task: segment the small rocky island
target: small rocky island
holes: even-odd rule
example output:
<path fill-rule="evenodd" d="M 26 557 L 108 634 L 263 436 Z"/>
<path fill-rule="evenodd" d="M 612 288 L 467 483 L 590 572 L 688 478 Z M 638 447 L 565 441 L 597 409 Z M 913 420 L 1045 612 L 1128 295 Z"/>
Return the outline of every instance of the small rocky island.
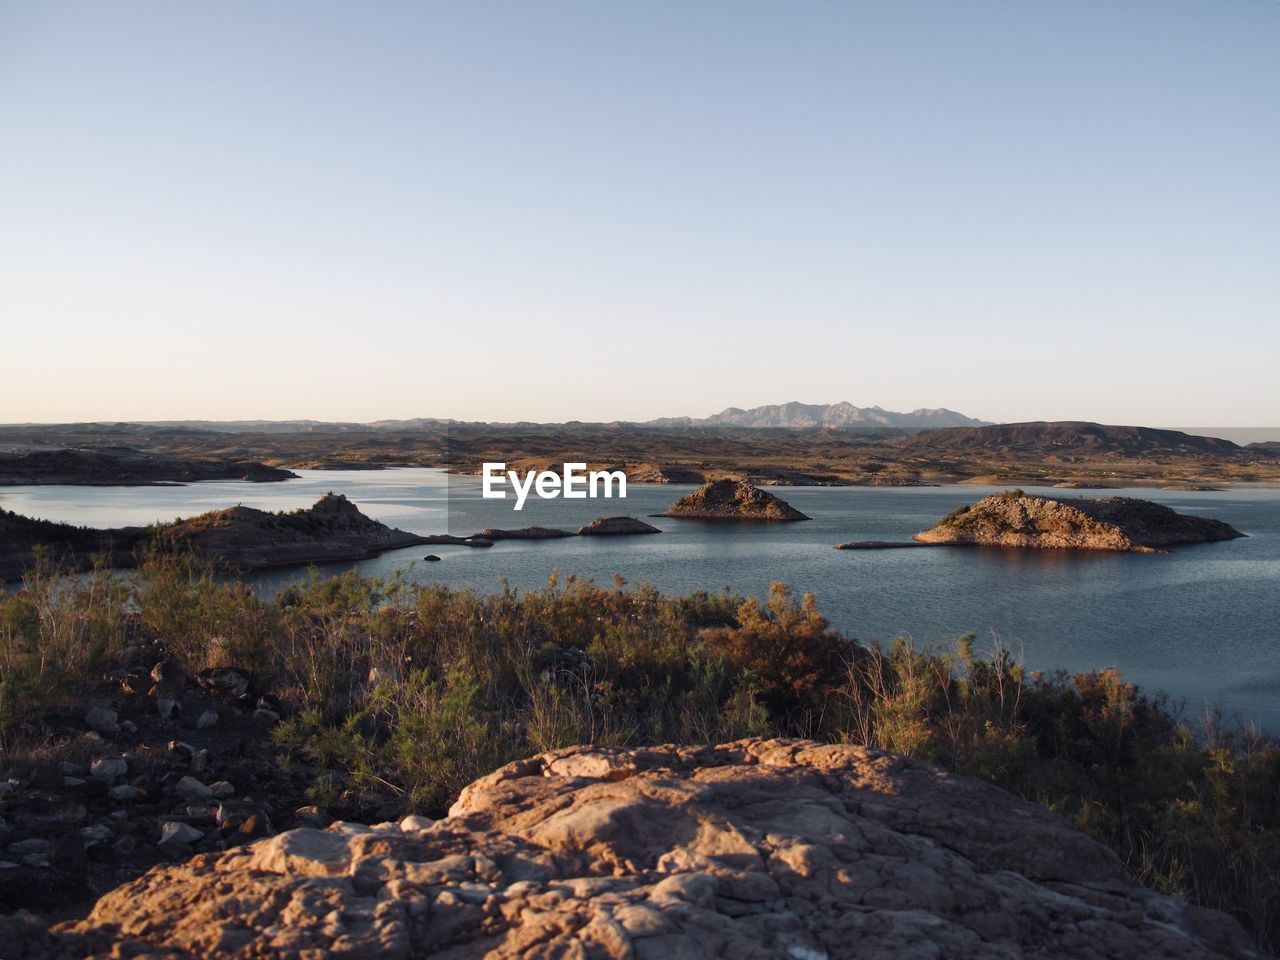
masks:
<path fill-rule="evenodd" d="M 576 533 L 580 536 L 617 536 L 654 534 L 661 533 L 660 529 L 641 520 L 627 516 L 616 516 L 596 519 L 589 524 L 580 528 Z"/>
<path fill-rule="evenodd" d="M 1091 499 L 1062 499 L 1031 495 L 1015 490 L 989 496 L 971 506 L 965 505 L 952 512 L 934 527 L 913 537 L 922 544 L 964 544 L 1045 549 L 1073 549 L 1151 553 L 1172 545 L 1226 540 L 1245 536 L 1225 522 L 1216 519 L 1179 514 L 1171 508 L 1145 500 L 1122 497 Z"/>
<path fill-rule="evenodd" d="M 792 522 L 812 519 L 776 496 L 761 490 L 745 480 L 726 478 L 711 481 L 676 502 L 664 515 L 669 517 L 695 519 L 773 522 Z"/>
<path fill-rule="evenodd" d="M 282 566 L 369 559 L 384 551 L 424 543 L 427 538 L 387 526 L 362 514 L 345 496 L 329 493 L 310 508 L 278 513 L 238 506 L 159 526 L 96 529 L 38 520 L 0 510 L 0 580 L 18 579 L 33 564 L 36 547 L 45 549 L 59 568 L 70 570 L 88 569 L 94 555 L 105 556 L 114 567 L 135 566 L 139 549 L 152 543 L 189 549 L 220 567 L 248 571 Z"/>

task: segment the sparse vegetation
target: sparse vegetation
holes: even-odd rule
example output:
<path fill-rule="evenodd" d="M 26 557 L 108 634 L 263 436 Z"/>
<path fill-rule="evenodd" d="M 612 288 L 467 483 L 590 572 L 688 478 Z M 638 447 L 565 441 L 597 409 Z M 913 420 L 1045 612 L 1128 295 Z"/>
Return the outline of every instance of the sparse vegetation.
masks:
<path fill-rule="evenodd" d="M 268 599 L 186 557 L 154 549 L 128 577 L 100 570 L 72 579 L 37 565 L 17 593 L 0 598 L 0 737 L 10 763 L 47 714 L 65 708 L 138 638 L 156 639 L 191 668 L 234 664 L 251 670 L 280 696 L 289 713 L 276 732 L 284 762 L 295 756 L 319 767 L 314 800 L 347 815 L 375 805 L 440 814 L 466 782 L 521 755 L 581 742 L 624 744 L 721 741 L 754 734 L 790 735 L 864 744 L 916 756 L 1044 803 L 1116 851 L 1140 881 L 1239 916 L 1267 952 L 1280 946 L 1280 748 L 1272 736 L 1229 728 L 1219 717 L 1193 729 L 1163 697 L 1144 694 L 1110 670 L 1072 675 L 1028 673 L 1004 649 L 978 655 L 973 637 L 961 637 L 952 649 L 918 649 L 902 639 L 884 648 L 860 646 L 829 627 L 812 596 L 797 599 L 780 583 L 764 601 L 718 594 L 666 597 L 649 588 L 554 577 L 544 589 L 526 593 L 505 589 L 492 595 L 355 576 L 304 579 Z"/>

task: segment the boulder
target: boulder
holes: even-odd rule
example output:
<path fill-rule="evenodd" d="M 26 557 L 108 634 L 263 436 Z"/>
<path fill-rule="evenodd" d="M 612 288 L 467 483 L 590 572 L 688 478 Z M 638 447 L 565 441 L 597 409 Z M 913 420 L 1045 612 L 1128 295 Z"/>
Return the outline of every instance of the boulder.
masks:
<path fill-rule="evenodd" d="M 113 782 L 126 774 L 128 769 L 128 763 L 125 757 L 104 757 L 93 762 L 90 767 L 90 773 L 95 778 L 109 783 Z"/>
<path fill-rule="evenodd" d="M 119 731 L 118 714 L 114 710 L 100 706 L 92 708 L 86 712 L 84 719 L 85 724 L 91 729 L 100 733 L 115 733 Z"/>
<path fill-rule="evenodd" d="M 197 683 L 206 693 L 232 700 L 243 698 L 247 695 L 251 682 L 251 678 L 248 672 L 241 669 L 229 667 L 203 669 L 196 676 Z"/>
<path fill-rule="evenodd" d="M 184 822 L 178 821 L 165 821 L 160 826 L 159 846 L 170 851 L 192 844 L 203 838 L 204 832 Z"/>
<path fill-rule="evenodd" d="M 215 795 L 211 787 L 190 776 L 183 776 L 175 786 L 175 793 L 180 797 L 190 800 L 207 799 Z"/>
<path fill-rule="evenodd" d="M 1235 920 L 1131 884 L 1116 856 L 1040 806 L 917 761 L 855 746 L 754 739 L 712 747 L 570 748 L 511 764 L 465 787 L 447 818 L 430 825 L 415 818 L 374 828 L 338 822 L 326 830 L 301 827 L 259 842 L 157 868 L 103 896 L 87 919 L 53 928 L 66 944 L 109 941 L 117 956 L 282 958 L 305 956 L 412 957 L 776 958 L 783 960 L 847 957 L 1241 958 L 1253 955 Z"/>

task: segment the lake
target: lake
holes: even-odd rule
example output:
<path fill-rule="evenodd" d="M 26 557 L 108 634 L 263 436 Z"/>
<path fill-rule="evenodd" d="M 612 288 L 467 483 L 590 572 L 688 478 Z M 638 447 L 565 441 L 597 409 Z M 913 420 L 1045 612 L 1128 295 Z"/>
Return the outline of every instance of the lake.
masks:
<path fill-rule="evenodd" d="M 1249 535 L 1246 539 L 1177 548 L 1169 555 L 1110 554 L 982 548 L 835 552 L 833 544 L 854 539 L 906 539 L 953 509 L 999 488 L 960 485 L 935 488 L 769 488 L 812 518 L 812 522 L 775 525 L 717 524 L 665 518 L 649 519 L 664 532 L 656 536 L 499 543 L 487 550 L 442 545 L 394 551 L 355 565 L 361 572 L 382 577 L 403 569 L 415 580 L 496 590 L 504 579 L 521 590 L 542 586 L 553 569 L 610 583 L 616 572 L 633 584 L 649 581 L 664 591 L 721 590 L 763 595 L 775 579 L 818 595 L 820 608 L 833 624 L 861 641 L 907 636 L 918 644 L 949 643 L 965 631 L 977 634 L 981 651 L 1003 643 L 1033 668 L 1081 670 L 1113 666 L 1145 688 L 1165 690 L 1182 701 L 1191 720 L 1216 705 L 1242 720 L 1280 731 L 1280 486 L 1237 486 L 1221 492 L 1110 491 L 1162 502 L 1180 511 L 1219 517 Z M 480 499 L 480 479 L 415 468 L 378 471 L 297 471 L 302 478 L 272 485 L 225 481 L 162 487 L 0 487 L 0 507 L 35 516 L 93 526 L 117 526 L 169 520 L 239 503 L 276 511 L 308 506 L 327 490 L 346 494 L 368 515 L 411 532 L 472 534 L 486 527 L 555 526 L 574 529 L 596 517 L 625 513 L 647 519 L 693 488 L 682 485 L 629 486 L 627 500 L 529 500 L 518 514 L 507 501 Z M 299 571 L 274 571 L 253 577 L 266 590 L 299 576 Z M 1067 496 L 1102 494 L 1027 487 L 1028 491 Z M 443 557 L 440 563 L 421 562 L 427 551 Z"/>

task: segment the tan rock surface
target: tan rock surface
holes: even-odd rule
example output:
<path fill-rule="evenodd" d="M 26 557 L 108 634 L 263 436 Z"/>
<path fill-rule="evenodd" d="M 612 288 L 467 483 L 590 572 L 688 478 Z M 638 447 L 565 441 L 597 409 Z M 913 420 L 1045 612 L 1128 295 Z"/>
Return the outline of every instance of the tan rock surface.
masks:
<path fill-rule="evenodd" d="M 725 478 L 711 481 L 677 501 L 665 514 L 670 517 L 712 520 L 768 521 L 802 521 L 810 518 L 773 494 L 761 490 L 745 480 Z"/>
<path fill-rule="evenodd" d="M 103 897 L 86 921 L 25 938 L 28 956 L 254 957 L 735 958 L 1178 958 L 1251 956 L 1234 920 L 1128 884 L 1114 855 L 1044 810 L 992 787 L 913 761 L 862 748 L 795 741 L 748 740 L 716 747 L 574 748 L 514 763 L 468 786 L 444 821 L 295 830 L 246 847 L 157 869 Z"/>
<path fill-rule="evenodd" d="M 1019 490 L 989 496 L 970 507 L 959 508 L 932 528 L 914 536 L 915 541 L 932 544 L 961 544 L 1050 549 L 1081 549 L 1111 551 L 1154 552 L 1157 548 L 1179 544 L 1225 540 L 1244 536 L 1228 524 L 1211 518 L 1180 514 L 1166 506 L 1135 498 L 1061 499 L 1023 494 Z"/>

